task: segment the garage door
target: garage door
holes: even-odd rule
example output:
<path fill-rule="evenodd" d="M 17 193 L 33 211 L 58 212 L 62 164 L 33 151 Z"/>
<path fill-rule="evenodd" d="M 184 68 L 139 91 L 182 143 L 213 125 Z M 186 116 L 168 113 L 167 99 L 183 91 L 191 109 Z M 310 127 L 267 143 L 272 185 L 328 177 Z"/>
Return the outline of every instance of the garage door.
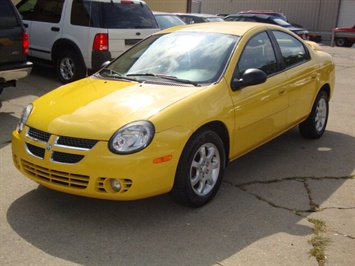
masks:
<path fill-rule="evenodd" d="M 339 14 L 338 22 L 337 27 L 352 27 L 354 24 L 355 26 L 355 15 L 354 17 L 355 11 L 355 0 L 341 0 Z"/>

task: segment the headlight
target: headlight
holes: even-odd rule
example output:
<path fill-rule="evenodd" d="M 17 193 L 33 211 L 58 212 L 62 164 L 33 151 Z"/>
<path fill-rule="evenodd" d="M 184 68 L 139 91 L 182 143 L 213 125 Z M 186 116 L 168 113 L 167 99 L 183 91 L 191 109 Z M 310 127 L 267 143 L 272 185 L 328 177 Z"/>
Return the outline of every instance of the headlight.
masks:
<path fill-rule="evenodd" d="M 124 154 L 128 154 L 140 151 L 149 145 L 154 135 L 155 130 L 153 124 L 147 121 L 136 121 L 131 123 L 130 123 L 118 130 L 111 138 L 109 142 L 109 148 L 113 153 Z"/>
<path fill-rule="evenodd" d="M 33 108 L 33 106 L 34 105 L 30 104 L 26 106 L 23 111 L 18 124 L 17 128 L 17 132 L 20 133 L 21 133 L 23 129 L 25 124 L 26 124 L 28 118 Z"/>

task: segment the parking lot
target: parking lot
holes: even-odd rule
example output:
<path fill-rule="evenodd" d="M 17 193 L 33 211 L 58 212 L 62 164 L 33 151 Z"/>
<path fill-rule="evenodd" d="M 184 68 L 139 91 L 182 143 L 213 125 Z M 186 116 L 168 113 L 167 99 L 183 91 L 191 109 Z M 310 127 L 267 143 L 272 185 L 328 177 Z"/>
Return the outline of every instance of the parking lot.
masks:
<path fill-rule="evenodd" d="M 311 253 L 311 239 L 319 234 L 330 241 L 325 247 L 326 265 L 355 265 L 355 179 L 355 48 L 344 48 L 324 46 L 325 50 L 333 55 L 336 65 L 336 82 L 335 93 L 330 102 L 330 113 L 327 130 L 320 140 L 308 140 L 301 138 L 296 128 L 233 162 L 228 166 L 220 191 L 212 202 L 201 208 L 195 209 L 179 206 L 172 202 L 167 195 L 131 202 L 120 202 L 97 200 L 59 193 L 37 185 L 20 174 L 12 164 L 11 151 L 11 133 L 15 128 L 23 108 L 31 101 L 61 85 L 52 69 L 36 65 L 29 77 L 19 81 L 17 88 L 6 88 L 0 96 L 2 104 L 0 111 L 0 172 L 1 186 L 0 203 L 1 208 L 0 265 L 7 265 L 306 265 L 321 265 Z M 315 224 L 311 221 L 323 221 L 326 229 L 319 233 L 314 230 Z"/>

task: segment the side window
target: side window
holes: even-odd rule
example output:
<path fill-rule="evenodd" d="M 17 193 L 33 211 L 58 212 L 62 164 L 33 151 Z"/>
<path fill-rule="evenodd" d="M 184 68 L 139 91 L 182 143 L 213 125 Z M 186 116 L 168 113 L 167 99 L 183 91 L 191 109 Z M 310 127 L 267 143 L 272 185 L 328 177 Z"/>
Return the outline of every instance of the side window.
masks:
<path fill-rule="evenodd" d="M 33 20 L 34 12 L 37 1 L 38 0 L 26 0 L 19 2 L 16 7 L 24 20 Z"/>
<path fill-rule="evenodd" d="M 252 37 L 246 45 L 239 60 L 238 65 L 239 75 L 241 76 L 245 70 L 252 68 L 257 68 L 264 71 L 268 76 L 278 71 L 276 57 L 269 37 L 266 32 L 262 32 Z"/>
<path fill-rule="evenodd" d="M 35 13 L 34 20 L 38 21 L 54 23 L 58 23 L 60 20 L 63 7 L 63 4 L 64 0 L 42 0 L 44 1 L 39 1 L 38 5 L 36 7 Z"/>
<path fill-rule="evenodd" d="M 289 68 L 295 65 L 297 65 L 309 60 L 310 58 L 308 51 L 300 41 L 294 37 L 286 33 L 278 31 L 273 31 L 273 33 L 280 48 L 283 60 L 286 66 L 286 68 Z"/>
<path fill-rule="evenodd" d="M 74 0 L 72 5 L 71 16 L 71 24 L 75 25 L 84 26 L 89 26 L 90 24 L 90 12 L 89 14 L 90 7 L 90 3 L 92 2 L 79 0 Z"/>
<path fill-rule="evenodd" d="M 11 4 L 11 2 L 5 1 L 5 4 L 3 1 L 0 11 L 0 29 L 14 28 L 15 27 L 19 25 L 16 15 L 14 12 L 14 10 Z"/>

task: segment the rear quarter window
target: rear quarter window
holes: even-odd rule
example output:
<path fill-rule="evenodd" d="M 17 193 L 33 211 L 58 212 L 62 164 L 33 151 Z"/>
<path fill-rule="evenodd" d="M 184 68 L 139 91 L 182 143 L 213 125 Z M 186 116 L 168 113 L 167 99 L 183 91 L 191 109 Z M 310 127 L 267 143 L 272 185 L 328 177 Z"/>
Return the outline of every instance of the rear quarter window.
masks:
<path fill-rule="evenodd" d="M 307 49 L 303 44 L 303 43 L 296 38 L 286 33 L 278 31 L 273 31 L 273 33 L 275 37 L 281 52 L 283 60 L 285 64 L 286 68 L 289 68 L 299 64 L 301 64 L 311 59 L 308 51 Z"/>

